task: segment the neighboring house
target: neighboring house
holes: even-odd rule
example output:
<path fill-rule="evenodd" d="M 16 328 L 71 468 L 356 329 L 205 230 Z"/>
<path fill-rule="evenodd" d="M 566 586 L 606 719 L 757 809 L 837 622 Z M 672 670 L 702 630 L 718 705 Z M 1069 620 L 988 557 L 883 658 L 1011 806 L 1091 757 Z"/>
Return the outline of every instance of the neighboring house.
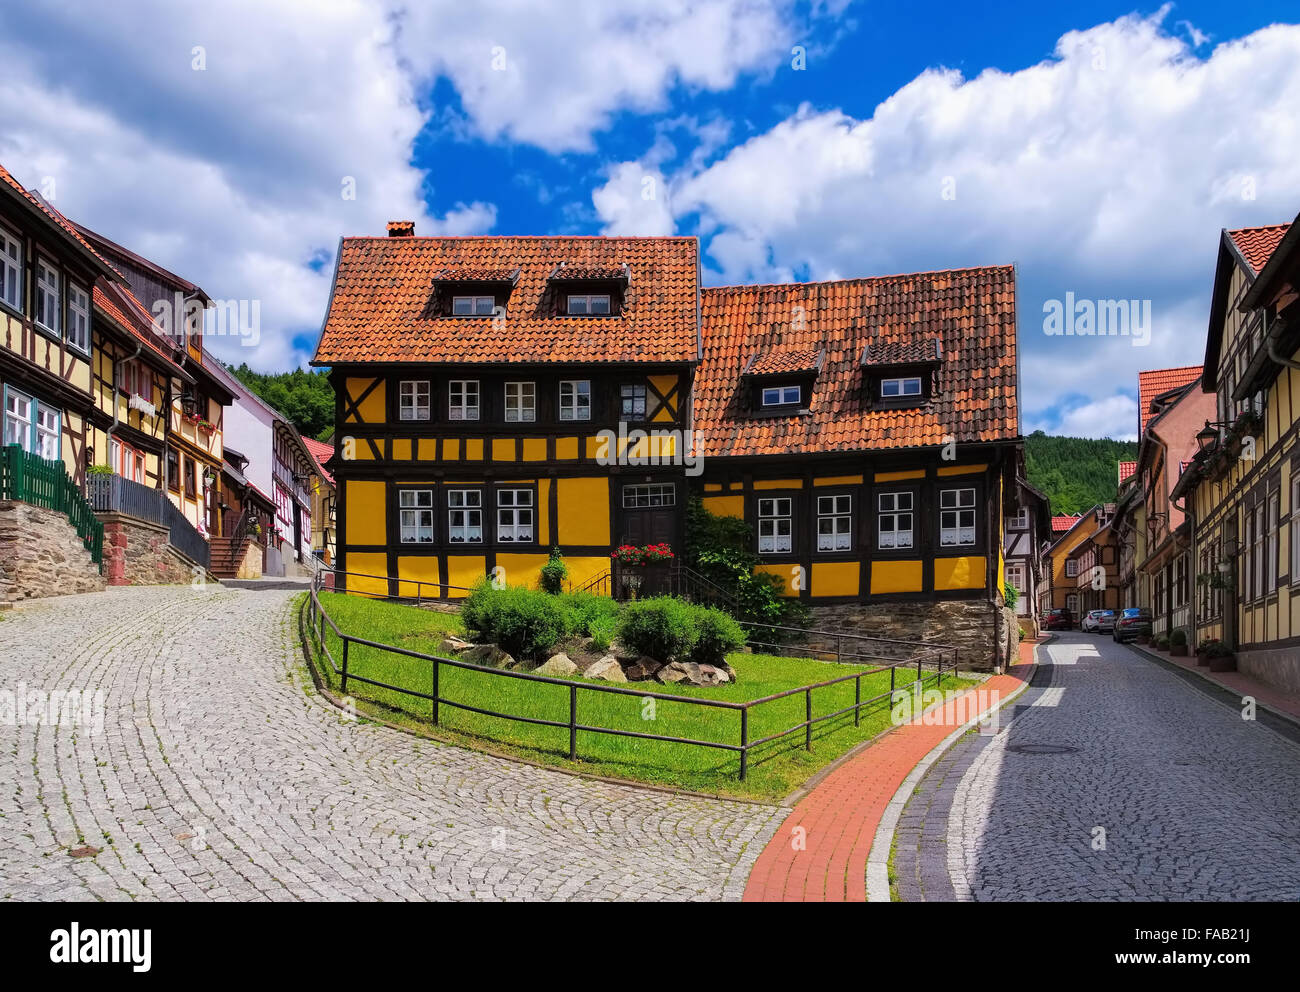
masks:
<path fill-rule="evenodd" d="M 1119 561 L 1119 547 L 1114 527 L 1113 512 L 1099 519 L 1100 525 L 1070 550 L 1065 562 L 1075 574 L 1076 618 L 1093 610 L 1104 609 L 1118 610 L 1120 606 Z M 1112 511 L 1115 504 L 1108 504 Z"/>
<path fill-rule="evenodd" d="M 150 391 L 159 402 L 151 404 L 166 417 L 166 449 L 158 484 L 204 538 L 221 535 L 221 515 L 217 499 L 222 460 L 224 411 L 233 400 L 233 393 L 213 371 L 220 363 L 204 348 L 203 313 L 213 302 L 200 287 L 79 224 L 78 232 L 121 273 L 134 306 L 121 308 L 130 320 L 144 319 L 153 339 L 165 340 L 173 361 L 165 389 L 159 394 L 156 383 L 145 383 L 138 363 L 140 356 L 116 348 L 105 355 L 110 365 L 120 392 L 139 390 L 138 396 Z M 112 292 L 104 293 L 105 304 L 112 305 Z"/>
<path fill-rule="evenodd" d="M 212 538 L 212 571 L 220 578 L 258 578 L 264 574 L 268 547 L 275 530 L 275 504 L 273 499 L 248 480 L 245 474 L 249 459 L 243 453 L 226 443 L 223 447 L 223 464 L 218 497 L 218 503 L 222 518 L 221 536 Z"/>
<path fill-rule="evenodd" d="M 682 545 L 688 496 L 698 493 L 711 512 L 748 521 L 764 568 L 816 611 L 814 623 L 905 637 L 960 638 L 969 664 L 993 665 L 1003 635 L 1003 509 L 1020 461 L 1013 268 L 999 267 L 820 283 L 702 289 L 698 243 L 694 238 L 511 237 L 416 238 L 409 223 L 393 222 L 387 236 L 342 239 L 330 305 L 313 365 L 328 366 L 337 397 L 338 567 L 350 590 L 392 592 L 416 580 L 452 597 L 490 573 L 531 585 L 553 546 L 563 551 L 575 588 L 609 580 L 611 550 L 621 543 Z"/>
<path fill-rule="evenodd" d="M 1019 477 L 1014 488 L 1012 510 L 1005 520 L 1004 535 L 1005 578 L 1019 592 L 1015 608 L 1017 616 L 1026 620 L 1029 631 L 1037 633 L 1040 616 L 1041 591 L 1047 580 L 1044 564 L 1044 552 L 1051 540 L 1052 522 L 1048 497 Z"/>
<path fill-rule="evenodd" d="M 302 574 L 310 570 L 312 553 L 312 497 L 308 487 L 313 476 L 322 471 L 299 433 L 290 421 L 240 382 L 219 363 L 213 363 L 211 371 L 235 397 L 226 417 L 226 435 L 245 461 L 237 469 L 245 484 L 271 499 L 274 510 L 271 526 L 262 536 L 265 547 L 263 573 L 270 576 Z M 243 549 L 234 549 L 236 557 L 243 558 Z"/>
<path fill-rule="evenodd" d="M 1150 609 L 1150 595 L 1145 576 L 1140 573 L 1137 566 L 1147 558 L 1148 539 L 1146 527 L 1146 503 L 1136 470 L 1137 462 L 1119 462 L 1118 474 L 1119 482 L 1115 516 L 1113 526 L 1119 551 L 1118 579 L 1120 588 L 1119 597 L 1120 608 L 1142 607 Z"/>
<path fill-rule="evenodd" d="M 335 508 L 336 494 L 334 478 L 325 466 L 334 456 L 334 446 L 305 436 L 303 440 L 320 470 L 313 473 L 309 488 L 312 499 L 311 513 L 312 527 L 312 551 L 324 564 L 333 565 L 336 552 L 335 528 L 336 512 Z"/>
<path fill-rule="evenodd" d="M 96 405 L 92 366 L 92 295 L 98 280 L 120 285 L 123 277 L 56 211 L 35 192 L 26 190 L 0 165 L 0 394 L 3 398 L 3 443 L 63 464 L 75 486 L 84 488 L 86 469 L 94 462 L 89 452 L 91 424 Z"/>
<path fill-rule="evenodd" d="M 1141 604 L 1152 609 L 1154 635 L 1167 634 L 1180 627 L 1191 636 L 1191 607 L 1195 580 L 1191 549 L 1191 523 L 1185 517 L 1183 507 L 1170 497 L 1181 471 L 1181 465 L 1197 453 L 1196 435 L 1205 421 L 1214 415 L 1214 399 L 1200 390 L 1201 366 L 1139 372 L 1139 451 L 1135 473 L 1145 528 L 1145 555 L 1135 563 L 1150 598 Z"/>
<path fill-rule="evenodd" d="M 1044 573 L 1048 578 L 1045 598 L 1040 596 L 1040 613 L 1053 608 L 1068 608 L 1077 620 L 1084 602 L 1079 589 L 1080 561 L 1075 552 L 1109 521 L 1114 505 L 1096 505 L 1085 513 L 1075 516 L 1066 515 L 1052 518 L 1053 539 L 1044 556 Z"/>
<path fill-rule="evenodd" d="M 1174 489 L 1173 498 L 1184 501 L 1193 522 L 1193 557 L 1197 570 L 1195 639 L 1219 638 L 1235 649 L 1238 669 L 1290 691 L 1300 690 L 1300 404 L 1300 217 L 1293 223 L 1221 233 L 1201 388 L 1215 400 L 1214 422 L 1204 425 L 1198 438 L 1201 449 L 1190 461 Z"/>

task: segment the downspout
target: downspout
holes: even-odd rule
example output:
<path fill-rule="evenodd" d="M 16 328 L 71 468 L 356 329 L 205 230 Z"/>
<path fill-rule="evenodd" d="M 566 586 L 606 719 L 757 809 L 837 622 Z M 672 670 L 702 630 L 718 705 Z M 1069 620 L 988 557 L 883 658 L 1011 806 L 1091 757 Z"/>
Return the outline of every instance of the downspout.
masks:
<path fill-rule="evenodd" d="M 1280 355 L 1276 350 L 1277 339 L 1276 334 L 1276 320 L 1273 330 L 1269 330 L 1267 310 L 1262 317 L 1264 327 L 1266 347 L 1268 356 L 1274 363 L 1289 369 L 1300 370 L 1300 363 Z"/>

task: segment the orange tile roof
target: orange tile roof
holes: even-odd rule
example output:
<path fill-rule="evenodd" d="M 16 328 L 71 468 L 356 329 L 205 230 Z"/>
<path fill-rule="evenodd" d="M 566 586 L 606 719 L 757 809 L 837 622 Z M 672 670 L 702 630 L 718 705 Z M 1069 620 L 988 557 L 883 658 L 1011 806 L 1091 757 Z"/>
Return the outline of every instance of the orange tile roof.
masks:
<path fill-rule="evenodd" d="M 313 365 L 379 362 L 538 363 L 695 362 L 697 358 L 698 241 L 694 238 L 520 237 L 411 237 L 351 237 L 342 240 L 331 302 Z M 436 275 L 444 270 L 509 270 L 519 267 L 519 278 L 508 299 L 504 324 L 489 318 L 453 318 L 428 313 Z M 568 317 L 555 314 L 555 291 L 547 280 L 562 261 L 575 268 L 605 271 L 629 267 L 630 279 L 622 312 L 613 317 Z"/>
<path fill-rule="evenodd" d="M 1152 401 L 1157 397 L 1172 390 L 1186 386 L 1200 377 L 1204 370 L 1202 365 L 1184 367 L 1143 371 L 1139 372 L 1139 437 L 1144 433 L 1147 425 L 1153 416 L 1151 408 Z"/>
<path fill-rule="evenodd" d="M 819 370 L 823 354 L 823 349 L 804 349 L 793 351 L 778 351 L 754 354 L 746 368 L 746 373 L 754 375 L 765 375 L 787 373 L 811 373 Z"/>
<path fill-rule="evenodd" d="M 72 222 L 43 198 L 26 189 L 0 163 L 0 180 L 20 194 L 31 204 L 49 218 L 78 243 L 82 249 L 96 260 L 103 268 L 112 273 L 121 281 L 122 277 L 116 268 L 109 263 L 80 233 Z"/>
<path fill-rule="evenodd" d="M 159 356 L 165 359 L 173 368 L 177 368 L 174 348 L 169 340 L 156 332 L 152 317 L 138 298 L 125 286 L 115 285 L 100 277 L 96 282 L 93 292 L 93 303 L 124 330 L 147 345 Z"/>
<path fill-rule="evenodd" d="M 1260 272 L 1289 228 L 1289 223 L 1233 230 L 1227 232 L 1240 253 L 1256 274 Z"/>
<path fill-rule="evenodd" d="M 702 291 L 703 360 L 696 377 L 696 441 L 702 455 L 742 455 L 814 451 L 847 451 L 939 445 L 952 436 L 960 443 L 1012 440 L 1018 433 L 1015 274 L 1011 265 L 816 283 L 710 288 Z M 777 350 L 808 351 L 825 349 L 824 363 L 812 395 L 810 414 L 755 418 L 746 411 L 738 378 L 752 354 Z M 908 345 L 937 337 L 943 342 L 936 395 L 928 405 L 917 408 L 871 410 L 862 356 L 865 346 Z"/>
<path fill-rule="evenodd" d="M 1118 461 L 1118 481 L 1121 485 L 1136 472 L 1137 465 L 1137 461 Z"/>
<path fill-rule="evenodd" d="M 331 485 L 335 485 L 333 477 L 324 467 L 326 462 L 333 457 L 335 450 L 334 446 L 303 435 L 302 439 L 304 444 L 315 459 L 320 469 L 322 477 Z"/>
<path fill-rule="evenodd" d="M 1057 515 L 1052 517 L 1051 526 L 1053 533 L 1063 533 L 1068 531 L 1081 519 L 1082 515 Z"/>

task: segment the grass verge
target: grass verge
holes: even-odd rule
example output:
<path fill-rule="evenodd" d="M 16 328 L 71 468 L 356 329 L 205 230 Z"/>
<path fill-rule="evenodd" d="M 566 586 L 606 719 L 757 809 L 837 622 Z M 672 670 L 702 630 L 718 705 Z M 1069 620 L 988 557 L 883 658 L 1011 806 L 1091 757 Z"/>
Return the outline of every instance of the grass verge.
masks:
<path fill-rule="evenodd" d="M 805 750 L 803 729 L 751 750 L 747 781 L 738 780 L 739 754 L 712 748 L 578 731 L 576 762 L 568 759 L 568 728 L 527 724 L 441 705 L 439 726 L 431 725 L 431 702 L 351 680 L 348 689 L 359 711 L 451 742 L 513 754 L 529 760 L 595 774 L 714 794 L 762 800 L 782 799 L 850 748 L 883 732 L 891 725 L 888 699 L 863 708 L 859 727 L 850 713 L 814 725 L 812 751 Z M 740 743 L 739 711 L 579 690 L 577 722 L 588 725 L 725 743 Z M 465 633 L 458 616 L 341 594 L 321 593 L 320 601 L 339 628 L 350 635 L 434 655 L 444 635 Z M 729 658 L 739 677 L 738 683 L 714 687 L 662 686 L 656 683 L 633 683 L 628 687 L 693 698 L 745 701 L 867 669 L 857 666 L 741 652 Z M 537 719 L 568 721 L 569 687 L 498 676 L 491 673 L 440 666 L 439 693 L 445 700 Z M 427 694 L 432 690 L 432 663 L 354 644 L 349 648 L 349 672 Z M 749 740 L 757 740 L 805 720 L 805 696 L 800 694 L 754 707 L 750 712 Z M 854 704 L 852 680 L 812 691 L 814 718 Z M 317 647 L 313 631 L 308 642 L 322 680 L 337 693 L 340 681 Z M 889 672 L 863 676 L 863 700 L 890 690 Z M 326 642 L 336 662 L 341 664 L 342 643 L 326 624 Z M 976 684 L 975 680 L 945 676 L 942 689 L 954 689 Z M 903 687 L 915 680 L 915 670 L 897 670 L 896 686 Z"/>

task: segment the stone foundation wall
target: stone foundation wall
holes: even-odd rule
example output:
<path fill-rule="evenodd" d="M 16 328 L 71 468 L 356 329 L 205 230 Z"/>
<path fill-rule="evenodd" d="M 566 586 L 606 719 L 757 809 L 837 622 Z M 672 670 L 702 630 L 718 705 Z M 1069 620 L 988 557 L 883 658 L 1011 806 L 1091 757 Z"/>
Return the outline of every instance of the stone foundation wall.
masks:
<path fill-rule="evenodd" d="M 988 672 L 1007 664 L 1018 650 L 1009 633 L 1016 620 L 1013 612 L 986 600 L 965 599 L 928 602 L 856 603 L 819 606 L 810 603 L 811 626 L 819 630 L 913 641 L 933 641 L 958 646 L 958 663 L 964 668 Z M 846 636 L 843 643 L 844 652 L 870 652 L 891 660 L 906 660 L 914 656 L 914 649 L 907 645 L 891 645 L 885 642 L 854 643 Z M 826 638 L 812 646 L 817 649 L 834 652 L 838 638 Z"/>
<path fill-rule="evenodd" d="M 255 541 L 250 541 L 245 549 L 238 566 L 236 578 L 241 579 L 257 579 L 263 576 L 263 547 Z"/>
<path fill-rule="evenodd" d="M 106 583 L 84 543 L 66 517 L 58 512 L 18 501 L 2 501 L 0 505 L 0 600 L 10 601 L 104 590 Z"/>
<path fill-rule="evenodd" d="M 1300 693 L 1300 648 L 1286 648 L 1260 649 L 1236 653 L 1238 671 L 1285 691 Z"/>
<path fill-rule="evenodd" d="M 98 515 L 105 525 L 104 570 L 109 585 L 189 584 L 195 576 L 196 565 L 170 545 L 168 527 L 116 513 L 106 513 Z"/>

